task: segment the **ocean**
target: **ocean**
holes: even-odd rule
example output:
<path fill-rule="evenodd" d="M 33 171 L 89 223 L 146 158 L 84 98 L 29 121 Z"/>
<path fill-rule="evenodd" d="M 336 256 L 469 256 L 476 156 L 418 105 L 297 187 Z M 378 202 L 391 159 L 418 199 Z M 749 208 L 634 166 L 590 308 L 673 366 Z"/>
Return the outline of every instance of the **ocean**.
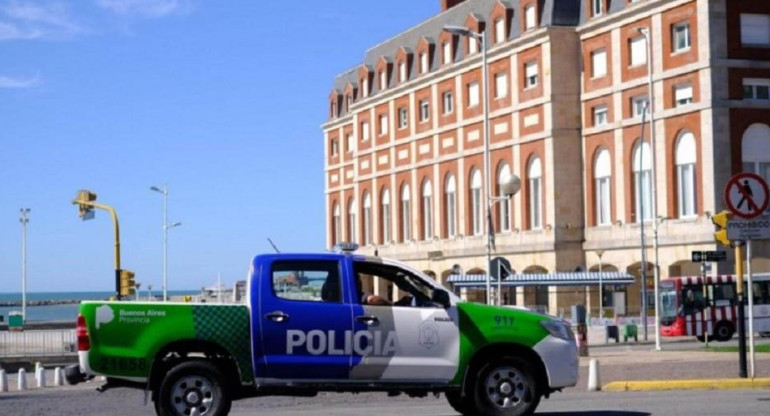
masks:
<path fill-rule="evenodd" d="M 75 322 L 78 312 L 78 304 L 68 304 L 64 305 L 36 306 L 27 306 L 27 322 L 71 321 Z M 27 294 L 27 300 L 75 300 L 79 301 L 86 300 L 106 300 L 113 296 L 115 292 L 31 292 Z M 21 301 L 22 297 L 21 292 L 15 293 L 0 293 L 0 302 L 7 301 Z M 15 306 L 13 307 L 0 307 L 0 314 L 7 324 L 8 318 L 9 311 L 21 311 L 21 306 Z M 199 291 L 169 291 L 169 295 L 174 297 L 188 295 L 196 295 L 200 293 Z M 140 294 L 140 300 L 147 299 L 148 295 L 147 291 L 142 290 Z M 162 291 L 153 290 L 153 297 L 160 295 L 162 296 Z"/>

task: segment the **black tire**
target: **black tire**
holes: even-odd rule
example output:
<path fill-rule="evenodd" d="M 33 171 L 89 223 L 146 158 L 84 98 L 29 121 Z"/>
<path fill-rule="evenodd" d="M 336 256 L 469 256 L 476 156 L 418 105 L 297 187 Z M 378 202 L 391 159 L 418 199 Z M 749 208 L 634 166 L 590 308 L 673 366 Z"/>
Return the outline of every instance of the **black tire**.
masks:
<path fill-rule="evenodd" d="M 729 341 L 732 337 L 734 333 L 734 329 L 731 323 L 725 321 L 721 321 L 717 323 L 714 332 L 714 339 L 718 341 L 723 342 Z"/>
<path fill-rule="evenodd" d="M 696 336 L 696 338 L 699 342 L 704 343 L 705 341 L 705 336 L 703 335 L 698 335 L 700 336 Z"/>
<path fill-rule="evenodd" d="M 480 367 L 471 381 L 472 395 L 473 399 L 470 405 L 473 414 L 484 416 L 529 416 L 534 413 L 540 401 L 545 386 L 538 386 L 534 371 L 528 363 L 520 358 L 507 357 L 492 359 Z"/>
<path fill-rule="evenodd" d="M 761 338 L 765 338 L 770 337 L 770 332 L 761 332 L 760 335 Z"/>
<path fill-rule="evenodd" d="M 468 397 L 462 397 L 461 391 L 446 391 L 445 394 L 447 400 L 451 407 L 460 414 L 468 416 L 472 415 L 472 405 L 470 405 Z"/>
<path fill-rule="evenodd" d="M 158 388 L 155 403 L 155 411 L 158 416 L 189 416 L 192 409 L 197 407 L 200 416 L 226 416 L 229 412 L 232 404 L 231 393 L 227 387 L 226 379 L 220 369 L 210 361 L 200 359 L 182 362 L 174 367 L 165 375 Z"/>

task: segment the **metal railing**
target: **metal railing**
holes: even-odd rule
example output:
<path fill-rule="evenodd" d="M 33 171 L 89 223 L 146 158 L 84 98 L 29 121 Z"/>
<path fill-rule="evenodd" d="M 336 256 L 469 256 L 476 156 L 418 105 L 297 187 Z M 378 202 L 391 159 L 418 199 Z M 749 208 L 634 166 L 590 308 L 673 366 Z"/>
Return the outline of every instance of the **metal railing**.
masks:
<path fill-rule="evenodd" d="M 76 331 L 73 329 L 53 329 L 51 330 L 30 330 L 19 332 L 0 331 L 0 357 L 50 356 L 73 355 L 77 355 L 77 344 Z"/>

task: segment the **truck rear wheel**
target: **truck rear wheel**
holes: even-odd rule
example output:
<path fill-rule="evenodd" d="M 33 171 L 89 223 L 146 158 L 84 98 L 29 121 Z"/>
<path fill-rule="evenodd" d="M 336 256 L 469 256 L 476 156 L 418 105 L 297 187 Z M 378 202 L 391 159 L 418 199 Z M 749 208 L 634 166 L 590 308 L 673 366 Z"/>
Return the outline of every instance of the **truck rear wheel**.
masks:
<path fill-rule="evenodd" d="M 492 360 L 482 366 L 476 375 L 473 382 L 473 404 L 474 414 L 489 416 L 528 416 L 533 414 L 539 403 L 541 396 L 540 389 L 537 384 L 535 375 L 530 365 L 522 359 L 511 357 Z"/>
<path fill-rule="evenodd" d="M 462 397 L 462 391 L 447 391 L 445 394 L 447 400 L 450 405 L 454 410 L 463 415 L 471 415 L 472 413 L 473 406 L 468 403 L 469 402 L 468 397 Z"/>
<path fill-rule="evenodd" d="M 189 416 L 193 415 L 208 416 L 224 416 L 228 414 L 231 406 L 231 396 L 226 387 L 225 379 L 221 371 L 211 361 L 201 360 L 189 360 L 172 367 L 161 382 L 156 396 L 155 407 L 157 416 Z"/>

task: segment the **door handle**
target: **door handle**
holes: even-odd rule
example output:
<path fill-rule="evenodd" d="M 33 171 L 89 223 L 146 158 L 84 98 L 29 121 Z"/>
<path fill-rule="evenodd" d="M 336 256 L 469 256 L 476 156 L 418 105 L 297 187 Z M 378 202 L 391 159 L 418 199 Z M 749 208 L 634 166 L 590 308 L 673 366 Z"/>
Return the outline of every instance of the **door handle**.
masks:
<path fill-rule="evenodd" d="M 357 316 L 356 319 L 359 322 L 371 326 L 377 325 L 379 323 L 379 319 L 377 317 L 369 315 L 366 315 L 362 316 Z"/>
<path fill-rule="evenodd" d="M 282 323 L 288 321 L 289 317 L 289 315 L 281 311 L 273 311 L 275 312 L 266 313 L 265 318 L 277 323 Z"/>

